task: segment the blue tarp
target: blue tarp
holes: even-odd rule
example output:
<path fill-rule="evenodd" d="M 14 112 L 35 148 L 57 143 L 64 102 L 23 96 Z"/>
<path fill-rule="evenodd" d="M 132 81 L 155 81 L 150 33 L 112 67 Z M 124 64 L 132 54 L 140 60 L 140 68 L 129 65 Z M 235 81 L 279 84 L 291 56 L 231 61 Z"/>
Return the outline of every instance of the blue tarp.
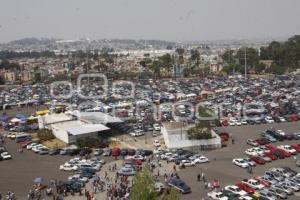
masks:
<path fill-rule="evenodd" d="M 16 118 L 22 120 L 26 120 L 26 119 L 25 115 L 21 114 L 16 114 Z"/>
<path fill-rule="evenodd" d="M 6 121 L 8 118 L 6 115 L 0 115 L 0 121 Z"/>

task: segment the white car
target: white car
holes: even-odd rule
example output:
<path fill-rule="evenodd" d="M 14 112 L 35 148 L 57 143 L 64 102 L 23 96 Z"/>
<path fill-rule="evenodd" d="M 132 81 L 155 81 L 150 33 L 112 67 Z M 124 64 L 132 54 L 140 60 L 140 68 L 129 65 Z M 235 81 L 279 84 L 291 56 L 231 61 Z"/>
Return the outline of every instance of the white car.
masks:
<path fill-rule="evenodd" d="M 243 196 L 238 198 L 240 199 L 238 200 L 254 200 L 252 197 L 248 196 Z"/>
<path fill-rule="evenodd" d="M 3 152 L 2 154 L 1 152 L 1 157 L 5 160 L 12 159 L 12 156 L 7 152 Z"/>
<path fill-rule="evenodd" d="M 278 117 L 281 122 L 286 122 L 286 119 L 283 117 L 280 116 Z"/>
<path fill-rule="evenodd" d="M 145 159 L 146 158 L 140 155 L 135 155 L 131 156 L 129 155 L 125 157 L 125 161 L 126 160 L 134 159 L 144 161 Z"/>
<path fill-rule="evenodd" d="M 285 132 L 281 130 L 277 130 L 276 132 L 283 136 L 287 135 L 286 134 Z"/>
<path fill-rule="evenodd" d="M 134 137 L 136 137 L 144 135 L 143 131 L 141 130 L 136 130 L 130 133 L 129 134 Z"/>
<path fill-rule="evenodd" d="M 261 149 L 264 153 L 270 153 L 271 151 L 271 150 L 264 146 L 260 146 L 257 148 Z"/>
<path fill-rule="evenodd" d="M 163 154 L 160 156 L 161 159 L 166 160 L 173 156 L 173 153 L 169 152 L 167 152 Z"/>
<path fill-rule="evenodd" d="M 209 162 L 209 159 L 207 157 L 203 156 L 198 156 L 193 159 L 192 157 L 192 160 L 190 157 L 190 161 L 191 160 L 195 163 L 197 164 L 198 163 L 204 163 Z"/>
<path fill-rule="evenodd" d="M 236 124 L 236 120 L 234 119 L 230 119 L 229 122 L 230 127 L 231 126 L 235 126 Z"/>
<path fill-rule="evenodd" d="M 34 146 L 33 146 L 31 150 L 35 152 L 36 153 L 37 153 L 41 150 L 39 149 L 46 148 L 46 147 L 41 144 L 39 144 Z"/>
<path fill-rule="evenodd" d="M 233 159 L 232 163 L 233 161 L 233 165 L 234 164 L 238 166 L 243 168 L 247 168 L 249 166 L 248 161 L 247 163 L 244 159 L 240 158 L 236 158 L 238 159 Z"/>
<path fill-rule="evenodd" d="M 271 162 L 273 160 L 269 157 L 264 155 L 263 156 L 259 156 L 266 162 Z"/>
<path fill-rule="evenodd" d="M 228 200 L 228 196 L 227 198 L 222 192 L 216 192 L 212 191 L 214 192 L 210 192 L 206 195 L 209 197 L 210 197 L 215 200 Z"/>
<path fill-rule="evenodd" d="M 242 119 L 241 121 L 242 125 L 247 125 L 248 124 L 246 119 Z"/>
<path fill-rule="evenodd" d="M 258 147 L 253 147 L 255 148 L 250 148 L 245 151 L 246 154 L 250 156 L 257 156 L 265 154 L 264 153 L 264 151 Z"/>
<path fill-rule="evenodd" d="M 60 165 L 59 169 L 65 171 L 74 171 L 78 170 L 78 166 L 66 163 L 64 165 Z"/>
<path fill-rule="evenodd" d="M 155 140 L 154 139 L 153 144 L 155 147 L 160 147 L 161 145 L 159 141 L 160 140 Z"/>
<path fill-rule="evenodd" d="M 183 166 L 184 165 L 186 167 L 195 166 L 195 163 L 193 161 L 187 160 L 181 160 L 180 165 Z"/>
<path fill-rule="evenodd" d="M 244 161 L 249 165 L 253 167 L 256 166 L 256 162 L 255 162 L 249 158 L 243 158 Z"/>
<path fill-rule="evenodd" d="M 261 184 L 260 183 L 260 182 L 254 179 L 245 179 L 241 182 L 244 183 L 256 190 L 260 190 L 264 188 L 265 186 Z"/>
<path fill-rule="evenodd" d="M 154 124 L 153 127 L 155 131 L 160 131 L 161 129 L 160 125 L 158 124 Z"/>
<path fill-rule="evenodd" d="M 28 144 L 26 147 L 26 149 L 30 150 L 31 149 L 35 146 L 39 144 L 35 143 L 30 143 L 32 144 Z"/>
<path fill-rule="evenodd" d="M 237 194 L 241 196 L 246 196 L 247 194 L 248 193 L 242 190 L 238 187 L 234 185 L 229 185 L 231 186 L 226 186 L 225 189 L 230 191 L 235 194 Z"/>
<path fill-rule="evenodd" d="M 292 154 L 293 155 L 294 155 L 298 152 L 296 150 L 292 148 L 288 145 L 279 145 L 281 146 L 277 146 L 277 148 L 282 149 Z"/>
<path fill-rule="evenodd" d="M 236 126 L 241 126 L 242 124 L 243 123 L 239 120 L 236 120 L 235 123 Z"/>
<path fill-rule="evenodd" d="M 266 122 L 269 123 L 274 123 L 274 119 L 272 117 L 268 116 L 266 116 L 265 119 Z"/>

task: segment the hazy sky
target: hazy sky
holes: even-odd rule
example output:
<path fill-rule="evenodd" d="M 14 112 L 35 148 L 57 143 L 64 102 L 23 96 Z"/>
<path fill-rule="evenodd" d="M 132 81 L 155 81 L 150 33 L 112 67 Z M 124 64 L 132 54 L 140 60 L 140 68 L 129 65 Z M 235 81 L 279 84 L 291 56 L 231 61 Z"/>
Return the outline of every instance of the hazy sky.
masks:
<path fill-rule="evenodd" d="M 155 39 L 173 40 L 180 41 L 203 40 L 233 39 L 283 37 L 300 33 L 300 0 L 0 0 L 0 42 L 5 42 L 26 37 L 56 37 L 68 39 L 77 39 L 83 37 L 89 37 L 93 39 L 110 38 Z"/>

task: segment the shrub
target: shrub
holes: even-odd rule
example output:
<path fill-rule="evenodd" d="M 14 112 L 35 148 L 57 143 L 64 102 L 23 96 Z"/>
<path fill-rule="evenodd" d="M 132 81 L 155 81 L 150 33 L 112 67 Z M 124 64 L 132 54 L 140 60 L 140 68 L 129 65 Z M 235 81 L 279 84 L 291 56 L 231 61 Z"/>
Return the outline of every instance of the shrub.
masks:
<path fill-rule="evenodd" d="M 191 139 L 199 139 L 197 140 L 204 139 L 211 139 L 212 137 L 210 122 L 211 121 L 201 121 L 197 123 L 195 127 L 193 127 L 188 130 L 187 131 L 190 140 Z"/>
<path fill-rule="evenodd" d="M 81 138 L 77 139 L 76 144 L 79 148 L 87 147 L 94 148 L 92 147 L 99 148 L 108 147 L 108 142 L 105 142 L 102 138 L 86 137 L 85 138 Z"/>
<path fill-rule="evenodd" d="M 40 129 L 37 134 L 38 138 L 42 141 L 46 141 L 50 140 L 55 139 L 55 137 L 52 132 L 52 130 L 48 129 Z"/>

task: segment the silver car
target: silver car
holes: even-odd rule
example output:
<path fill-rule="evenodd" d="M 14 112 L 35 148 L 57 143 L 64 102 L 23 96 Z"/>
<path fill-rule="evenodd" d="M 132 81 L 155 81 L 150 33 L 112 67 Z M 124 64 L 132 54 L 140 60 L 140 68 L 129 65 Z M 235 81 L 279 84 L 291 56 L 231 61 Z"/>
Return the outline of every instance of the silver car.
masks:
<path fill-rule="evenodd" d="M 287 193 L 286 193 L 282 190 L 273 188 L 269 188 L 268 191 L 274 195 L 282 199 L 287 199 L 288 197 Z"/>
<path fill-rule="evenodd" d="M 284 185 L 290 188 L 296 192 L 298 192 L 300 189 L 300 187 L 297 185 L 289 181 L 284 181 L 286 182 L 281 183 L 281 185 Z"/>
<path fill-rule="evenodd" d="M 293 190 L 291 188 L 277 184 L 272 186 L 271 187 L 271 188 L 278 189 L 283 191 L 289 195 L 293 194 Z"/>

